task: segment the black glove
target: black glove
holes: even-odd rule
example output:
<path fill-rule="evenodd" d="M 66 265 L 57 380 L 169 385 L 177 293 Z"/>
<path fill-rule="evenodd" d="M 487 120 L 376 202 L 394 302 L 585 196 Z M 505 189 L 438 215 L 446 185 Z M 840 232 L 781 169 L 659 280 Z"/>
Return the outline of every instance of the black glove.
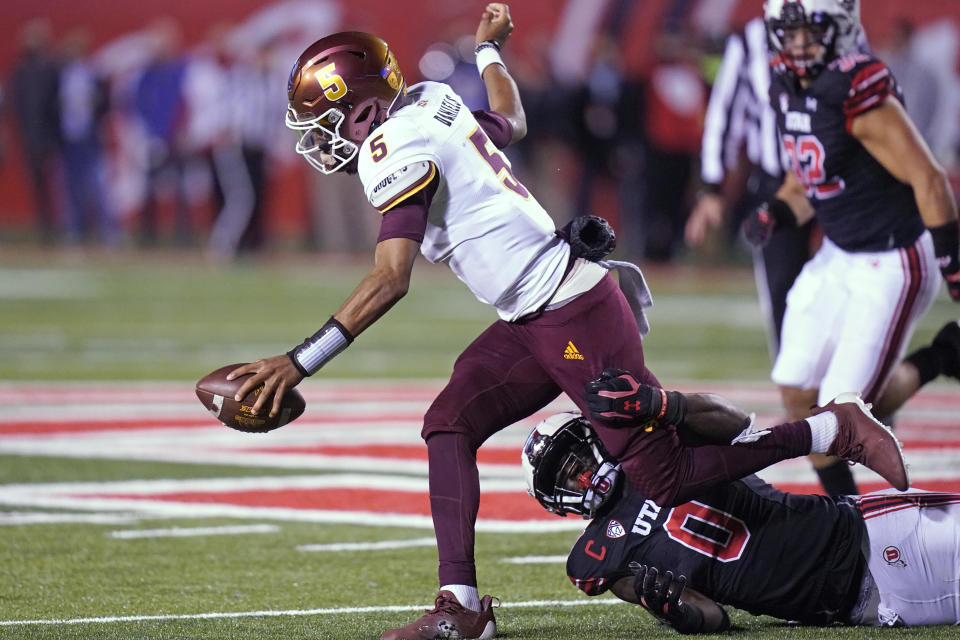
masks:
<path fill-rule="evenodd" d="M 765 246 L 769 241 L 775 229 L 779 227 L 787 227 L 796 226 L 796 218 L 788 204 L 781 199 L 775 198 L 768 203 L 763 203 L 743 221 L 743 231 L 745 239 L 752 245 L 759 247 Z"/>
<path fill-rule="evenodd" d="M 636 562 L 630 562 L 629 567 L 634 574 L 633 589 L 641 605 L 660 620 L 670 625 L 681 634 L 689 634 L 698 633 L 704 629 L 704 615 L 697 606 L 679 601 L 686 584 L 687 578 L 681 574 L 676 579 L 671 571 L 666 571 L 661 577 L 656 567 L 642 565 Z"/>
<path fill-rule="evenodd" d="M 639 383 L 633 375 L 620 369 L 609 368 L 602 371 L 600 375 L 586 384 L 584 398 L 592 416 L 596 419 L 615 423 L 625 423 L 642 426 L 648 431 L 661 424 L 681 424 L 686 414 L 686 400 L 680 392 L 668 392 L 658 387 Z"/>
<path fill-rule="evenodd" d="M 595 262 L 601 260 L 616 248 L 615 232 L 606 220 L 596 216 L 588 215 L 575 217 L 565 228 L 574 258 L 582 258 Z"/>
<path fill-rule="evenodd" d="M 960 231 L 958 231 L 958 221 L 936 227 L 930 228 L 934 246 L 934 251 L 939 263 L 941 273 L 947 284 L 948 292 L 953 300 L 960 302 L 960 254 Z"/>

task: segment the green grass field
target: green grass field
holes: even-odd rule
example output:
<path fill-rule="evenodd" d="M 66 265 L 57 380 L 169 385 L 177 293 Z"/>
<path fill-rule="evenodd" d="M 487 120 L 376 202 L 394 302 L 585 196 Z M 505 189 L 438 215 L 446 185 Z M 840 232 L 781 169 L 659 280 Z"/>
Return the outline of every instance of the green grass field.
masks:
<path fill-rule="evenodd" d="M 299 545 L 413 539 L 431 535 L 428 529 L 383 526 L 221 518 L 138 518 L 131 524 L 84 522 L 15 524 L 17 518 L 39 513 L 62 514 L 71 510 L 0 504 L 0 639 L 342 639 L 377 638 L 384 629 L 408 622 L 436 595 L 435 547 L 316 553 L 296 550 Z M 191 382 L 217 366 L 283 352 L 320 326 L 364 273 L 367 264 L 318 259 L 213 267 L 192 256 L 113 256 L 81 261 L 56 254 L 0 253 L 0 386 L 15 390 L 46 381 Z M 646 343 L 648 363 L 662 381 L 765 381 L 770 362 L 749 270 L 690 268 L 646 272 L 657 304 L 650 315 L 653 330 Z M 515 534 L 479 533 L 476 541 L 480 587 L 504 601 L 497 613 L 500 638 L 557 640 L 658 638 L 675 635 L 635 607 L 584 596 L 570 585 L 559 562 L 517 565 L 504 560 L 528 556 L 563 556 L 577 537 L 574 531 Z M 444 379 L 459 351 L 494 318 L 447 270 L 419 263 L 410 295 L 320 374 L 325 378 Z M 279 468 L 56 456 L 0 455 L 0 488 L 34 483 L 207 478 L 245 478 L 318 473 L 317 469 Z M 956 628 L 897 630 L 805 629 L 732 611 L 737 636 L 749 638 L 955 638 Z M 237 526 L 271 525 L 269 532 L 228 535 L 119 539 L 110 534 L 117 530 Z M 924 341 L 958 310 L 943 295 L 921 324 L 914 339 Z M 29 407 L 30 399 L 11 399 L 13 406 Z"/>

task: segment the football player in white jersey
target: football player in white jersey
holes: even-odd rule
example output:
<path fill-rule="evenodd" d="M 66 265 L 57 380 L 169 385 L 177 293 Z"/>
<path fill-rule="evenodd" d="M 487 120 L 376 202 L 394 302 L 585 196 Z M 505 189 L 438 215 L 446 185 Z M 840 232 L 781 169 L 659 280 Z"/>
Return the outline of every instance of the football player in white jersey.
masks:
<path fill-rule="evenodd" d="M 612 247 L 600 236 L 600 251 L 575 231 L 565 236 L 515 175 L 501 149 L 525 136 L 526 122 L 517 88 L 499 54 L 513 28 L 507 5 L 492 3 L 484 9 L 476 36 L 476 58 L 491 109 L 472 113 L 450 86 L 428 81 L 408 88 L 396 60 L 384 41 L 364 32 L 330 34 L 307 48 L 296 62 L 289 80 L 287 126 L 299 133 L 297 151 L 321 173 L 358 172 L 369 202 L 383 214 L 373 269 L 319 331 L 289 352 L 239 367 L 230 376 L 249 375 L 239 390 L 241 397 L 261 384 L 263 389 L 253 410 L 277 413 L 283 393 L 317 371 L 406 294 L 417 252 L 434 262 L 445 262 L 480 300 L 493 306 L 500 317 L 458 357 L 449 381 L 425 414 L 422 434 L 428 450 L 431 509 L 438 546 L 440 591 L 434 608 L 409 625 L 384 632 L 383 639 L 490 638 L 497 632 L 490 597 L 478 595 L 473 541 L 480 494 L 476 451 L 491 435 L 532 414 L 564 392 L 585 411 L 584 385 L 606 369 L 628 370 L 657 403 L 657 427 L 630 420 L 615 425 L 599 419 L 594 426 L 610 453 L 616 456 L 628 481 L 660 504 L 674 504 L 714 484 L 738 478 L 780 460 L 826 450 L 837 440 L 841 456 L 863 433 L 828 407 L 823 415 L 774 429 L 759 441 L 731 446 L 730 440 L 748 425 L 735 423 L 710 446 L 689 447 L 678 438 L 676 427 L 687 413 L 719 410 L 709 398 L 686 398 L 664 392 L 644 363 L 641 337 L 648 327 L 642 311 L 651 301 L 642 276 L 633 264 L 596 262 Z M 898 486 L 906 486 L 905 468 L 895 445 L 881 453 L 867 445 L 865 461 Z M 613 267 L 620 273 L 619 285 L 607 272 Z"/>

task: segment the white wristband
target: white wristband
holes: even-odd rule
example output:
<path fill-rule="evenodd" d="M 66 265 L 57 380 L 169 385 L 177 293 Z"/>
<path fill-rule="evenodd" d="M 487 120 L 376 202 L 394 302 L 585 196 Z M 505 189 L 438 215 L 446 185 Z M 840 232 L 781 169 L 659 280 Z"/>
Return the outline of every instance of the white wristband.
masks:
<path fill-rule="evenodd" d="M 492 45 L 480 47 L 475 56 L 478 69 L 481 78 L 486 67 L 492 64 L 499 64 L 505 68 L 506 68 L 498 50 Z"/>
<path fill-rule="evenodd" d="M 345 349 L 353 340 L 353 336 L 337 321 L 332 316 L 315 334 L 287 353 L 294 365 L 303 376 L 309 376 L 315 373 L 334 357 Z"/>

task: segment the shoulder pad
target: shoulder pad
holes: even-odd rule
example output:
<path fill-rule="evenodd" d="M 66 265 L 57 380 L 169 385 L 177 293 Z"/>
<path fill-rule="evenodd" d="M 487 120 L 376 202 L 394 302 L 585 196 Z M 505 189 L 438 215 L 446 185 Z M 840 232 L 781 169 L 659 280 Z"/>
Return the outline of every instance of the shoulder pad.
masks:
<path fill-rule="evenodd" d="M 385 176 L 376 183 L 370 186 L 368 196 L 370 203 L 381 212 L 385 211 L 418 192 L 433 180 L 436 174 L 436 169 L 434 163 L 427 161 L 420 161 L 400 168 Z"/>
<path fill-rule="evenodd" d="M 888 95 L 897 95 L 898 91 L 892 74 L 886 64 L 879 60 L 868 56 L 862 56 L 863 60 L 859 61 L 848 73 L 850 77 L 849 89 L 843 103 L 844 113 L 848 120 L 879 106 Z"/>

